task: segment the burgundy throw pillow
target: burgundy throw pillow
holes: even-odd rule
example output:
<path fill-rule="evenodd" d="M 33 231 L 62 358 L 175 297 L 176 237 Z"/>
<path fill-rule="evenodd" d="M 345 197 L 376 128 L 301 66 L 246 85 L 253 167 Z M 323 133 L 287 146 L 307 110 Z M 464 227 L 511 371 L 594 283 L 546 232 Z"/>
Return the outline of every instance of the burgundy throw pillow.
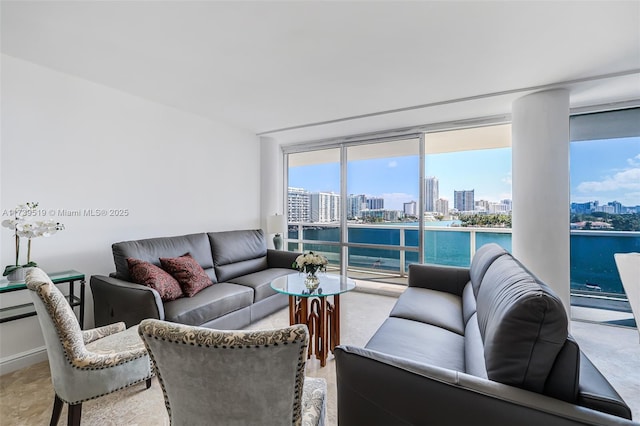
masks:
<path fill-rule="evenodd" d="M 129 272 L 134 282 L 140 284 L 147 286 L 156 290 L 163 301 L 169 301 L 174 300 L 183 296 L 183 292 L 177 280 L 161 268 L 148 262 L 133 258 L 127 258 Z"/>
<path fill-rule="evenodd" d="M 159 258 L 163 269 L 171 274 L 179 283 L 182 289 L 183 293 L 189 297 L 193 296 L 203 289 L 213 284 L 213 283 L 204 270 L 192 256 L 188 253 L 177 258 Z"/>

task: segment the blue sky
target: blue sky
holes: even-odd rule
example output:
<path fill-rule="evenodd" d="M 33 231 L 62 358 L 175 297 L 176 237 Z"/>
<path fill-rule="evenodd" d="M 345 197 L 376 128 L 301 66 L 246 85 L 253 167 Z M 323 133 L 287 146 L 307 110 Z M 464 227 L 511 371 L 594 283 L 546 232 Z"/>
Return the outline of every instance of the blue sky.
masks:
<path fill-rule="evenodd" d="M 571 202 L 583 202 L 597 200 L 603 203 L 616 200 L 627 206 L 640 205 L 640 137 L 608 140 L 576 142 L 571 144 Z M 448 199 L 453 208 L 453 190 L 475 190 L 475 200 L 497 201 L 511 197 L 511 148 L 492 149 L 429 155 L 426 160 L 425 176 L 436 176 L 439 180 L 440 197 Z M 412 156 L 348 162 L 348 193 L 363 194 L 385 198 L 385 208 L 402 210 L 402 203 L 418 199 L 418 156 Z M 338 163 L 293 168 L 289 169 L 289 186 L 304 188 L 313 192 L 317 191 L 340 192 L 340 168 Z"/>
<path fill-rule="evenodd" d="M 600 140 L 577 142 L 571 143 L 571 202 L 584 202 L 598 200 L 603 203 L 616 200 L 627 206 L 633 206 L 640 205 L 640 137 L 606 140 Z"/>

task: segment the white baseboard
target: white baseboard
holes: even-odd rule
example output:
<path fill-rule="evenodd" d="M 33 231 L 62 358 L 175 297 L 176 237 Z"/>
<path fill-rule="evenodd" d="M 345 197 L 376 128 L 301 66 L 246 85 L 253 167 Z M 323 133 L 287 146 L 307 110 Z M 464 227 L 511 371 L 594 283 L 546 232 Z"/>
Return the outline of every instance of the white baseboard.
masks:
<path fill-rule="evenodd" d="M 45 345 L 27 351 L 16 354 L 0 359 L 0 376 L 7 374 L 20 369 L 25 368 L 34 364 L 47 360 L 47 354 Z"/>

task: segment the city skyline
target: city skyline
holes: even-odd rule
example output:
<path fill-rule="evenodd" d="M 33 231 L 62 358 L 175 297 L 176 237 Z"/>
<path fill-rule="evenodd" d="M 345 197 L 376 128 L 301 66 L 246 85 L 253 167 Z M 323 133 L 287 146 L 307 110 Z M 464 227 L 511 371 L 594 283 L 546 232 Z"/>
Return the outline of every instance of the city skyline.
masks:
<path fill-rule="evenodd" d="M 570 203 L 580 203 L 598 201 L 601 205 L 616 201 L 625 206 L 631 207 L 640 205 L 640 137 L 609 140 L 584 141 L 571 143 L 570 160 Z M 495 202 L 511 198 L 511 148 L 501 148 L 428 155 L 425 162 L 425 176 L 438 178 L 439 198 L 447 199 L 451 207 L 454 202 L 454 191 L 475 190 L 475 201 L 484 200 Z M 409 156 L 348 162 L 348 194 L 364 194 L 368 197 L 380 197 L 385 199 L 385 209 L 402 211 L 404 203 L 419 200 L 418 173 L 419 156 Z M 338 163 L 289 168 L 289 186 L 303 188 L 311 192 L 340 192 L 340 168 Z"/>

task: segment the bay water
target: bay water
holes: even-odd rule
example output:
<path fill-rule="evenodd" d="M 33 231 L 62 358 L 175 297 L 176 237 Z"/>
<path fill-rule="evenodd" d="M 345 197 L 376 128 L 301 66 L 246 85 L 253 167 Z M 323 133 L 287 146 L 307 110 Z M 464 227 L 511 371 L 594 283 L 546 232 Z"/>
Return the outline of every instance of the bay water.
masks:
<path fill-rule="evenodd" d="M 595 232 L 591 234 L 570 234 L 570 277 L 572 289 L 608 293 L 620 294 L 624 293 L 613 255 L 617 253 L 640 252 L 640 233 L 603 234 Z M 387 245 L 390 249 L 382 249 L 363 247 L 349 247 L 349 263 L 350 267 L 373 268 L 391 272 L 400 270 L 400 250 L 391 247 L 400 245 L 402 231 L 405 246 L 418 249 L 418 234 L 417 223 L 400 223 L 398 224 L 372 225 L 365 227 L 350 227 L 348 233 L 349 243 Z M 444 265 L 468 267 L 471 261 L 470 246 L 471 237 L 468 228 L 460 228 L 460 231 L 440 231 L 432 229 L 425 230 L 425 251 L 424 262 Z M 339 227 L 310 226 L 304 228 L 304 239 L 339 243 L 340 239 Z M 487 243 L 494 242 L 511 252 L 511 233 L 476 232 L 476 249 Z M 339 247 L 319 243 L 317 244 L 305 244 L 304 251 L 313 250 L 326 254 L 331 263 L 339 263 Z M 419 254 L 415 251 L 405 251 L 405 271 L 410 263 L 419 263 Z M 428 222 L 425 226 L 451 226 L 454 221 Z M 289 238 L 296 239 L 297 233 L 290 230 Z"/>

